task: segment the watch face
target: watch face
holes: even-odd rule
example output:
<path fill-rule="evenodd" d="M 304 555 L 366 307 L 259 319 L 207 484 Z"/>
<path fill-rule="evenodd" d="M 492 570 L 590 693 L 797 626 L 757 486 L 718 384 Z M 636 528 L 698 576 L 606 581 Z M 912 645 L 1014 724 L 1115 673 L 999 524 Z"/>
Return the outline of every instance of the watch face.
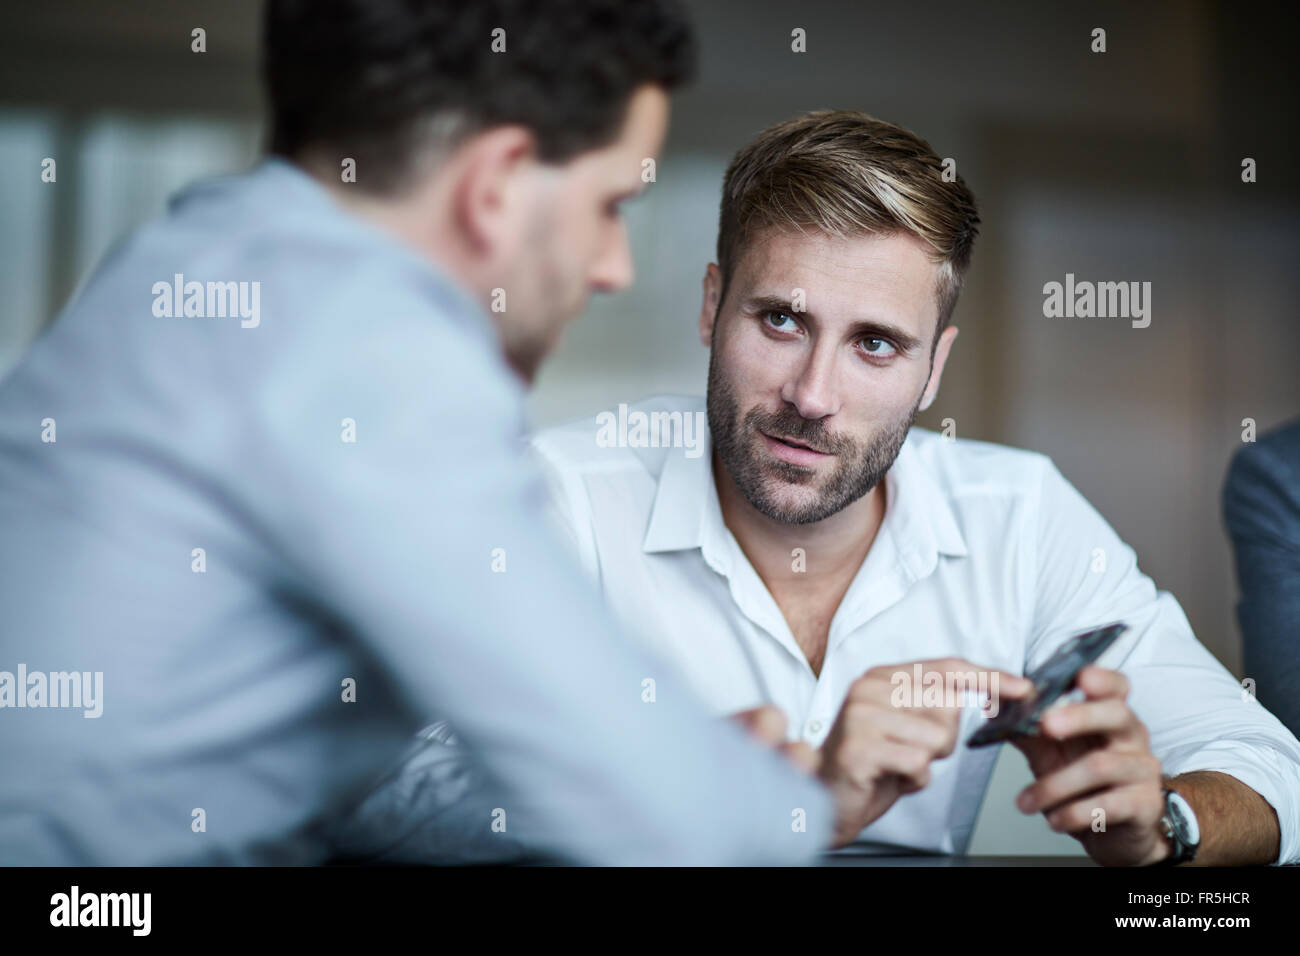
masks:
<path fill-rule="evenodd" d="M 1170 821 L 1180 841 L 1186 845 L 1193 846 L 1199 844 L 1199 827 L 1195 816 L 1186 800 L 1175 792 L 1170 791 L 1167 801 L 1167 810 Z"/>

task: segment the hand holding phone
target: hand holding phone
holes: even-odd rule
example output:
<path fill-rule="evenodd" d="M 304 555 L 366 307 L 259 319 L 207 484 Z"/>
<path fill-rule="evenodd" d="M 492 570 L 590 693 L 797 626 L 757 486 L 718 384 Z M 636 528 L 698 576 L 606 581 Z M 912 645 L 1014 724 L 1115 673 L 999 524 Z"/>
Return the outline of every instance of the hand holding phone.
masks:
<path fill-rule="evenodd" d="M 1116 622 L 1072 636 L 1044 663 L 1025 677 L 1034 684 L 1034 690 L 1026 697 L 1011 701 L 967 739 L 967 746 L 977 748 L 1008 740 L 1018 736 L 1036 734 L 1041 715 L 1064 694 L 1073 689 L 1079 671 L 1098 659 L 1128 627 L 1125 623 Z"/>

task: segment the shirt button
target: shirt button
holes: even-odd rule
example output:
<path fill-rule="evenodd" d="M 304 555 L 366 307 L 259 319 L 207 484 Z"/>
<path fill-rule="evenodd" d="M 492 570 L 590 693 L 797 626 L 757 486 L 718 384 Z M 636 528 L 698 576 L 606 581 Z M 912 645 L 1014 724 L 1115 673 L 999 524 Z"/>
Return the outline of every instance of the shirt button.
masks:
<path fill-rule="evenodd" d="M 807 726 L 807 733 L 810 735 L 816 735 L 822 729 L 822 723 L 818 720 L 811 720 Z"/>

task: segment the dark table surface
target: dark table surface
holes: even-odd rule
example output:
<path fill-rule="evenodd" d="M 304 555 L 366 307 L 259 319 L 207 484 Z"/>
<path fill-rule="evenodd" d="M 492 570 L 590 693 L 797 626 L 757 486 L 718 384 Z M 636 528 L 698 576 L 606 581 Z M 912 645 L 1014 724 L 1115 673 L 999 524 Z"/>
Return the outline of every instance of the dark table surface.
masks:
<path fill-rule="evenodd" d="M 1087 867 L 1097 866 L 1088 856 L 984 855 L 948 855 L 912 852 L 903 848 L 868 844 L 856 844 L 840 850 L 823 854 L 819 865 L 828 866 L 926 867 Z"/>
<path fill-rule="evenodd" d="M 1090 858 L 1072 856 L 845 856 L 826 854 L 819 863 L 824 866 L 847 867 L 863 866 L 876 867 L 1088 867 L 1097 865 Z"/>

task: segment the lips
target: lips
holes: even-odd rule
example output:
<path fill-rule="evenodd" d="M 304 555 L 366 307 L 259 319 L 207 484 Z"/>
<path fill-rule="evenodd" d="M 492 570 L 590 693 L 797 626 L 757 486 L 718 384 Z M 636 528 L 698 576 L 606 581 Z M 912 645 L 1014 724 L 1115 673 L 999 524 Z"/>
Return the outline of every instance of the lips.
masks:
<path fill-rule="evenodd" d="M 795 465 L 812 466 L 832 456 L 828 453 L 816 449 L 796 440 L 780 437 L 775 437 L 766 433 L 760 432 L 771 453 L 778 459 Z"/>
<path fill-rule="evenodd" d="M 764 433 L 766 437 L 772 438 L 785 444 L 821 454 L 827 454 L 827 453 L 805 442 L 778 435 L 770 435 Z"/>

